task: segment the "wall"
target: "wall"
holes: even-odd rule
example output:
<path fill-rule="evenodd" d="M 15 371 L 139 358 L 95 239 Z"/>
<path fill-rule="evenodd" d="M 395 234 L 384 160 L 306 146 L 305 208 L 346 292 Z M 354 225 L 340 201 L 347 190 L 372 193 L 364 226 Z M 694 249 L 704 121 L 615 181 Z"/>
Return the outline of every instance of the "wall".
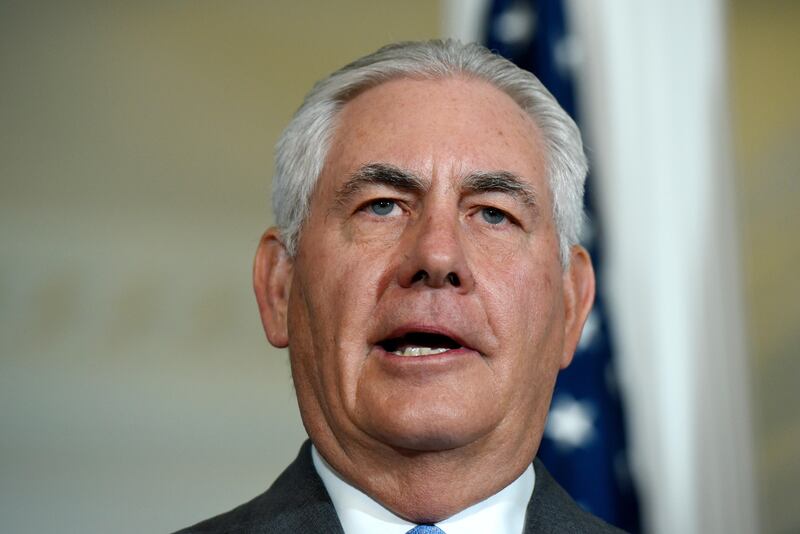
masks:
<path fill-rule="evenodd" d="M 733 133 L 738 176 L 740 216 L 742 235 L 742 261 L 745 277 L 752 374 L 754 427 L 757 451 L 757 476 L 760 498 L 762 533 L 800 532 L 800 508 L 796 505 L 800 481 L 800 341 L 800 281 L 795 270 L 800 264 L 800 240 L 797 235 L 800 225 L 800 89 L 800 3 L 789 0 L 734 0 L 729 6 L 730 77 L 732 92 Z"/>

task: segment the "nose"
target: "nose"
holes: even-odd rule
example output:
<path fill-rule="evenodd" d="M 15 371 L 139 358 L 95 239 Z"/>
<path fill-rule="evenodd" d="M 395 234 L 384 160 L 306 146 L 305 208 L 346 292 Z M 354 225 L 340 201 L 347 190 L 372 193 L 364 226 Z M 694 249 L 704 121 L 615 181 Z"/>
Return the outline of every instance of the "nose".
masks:
<path fill-rule="evenodd" d="M 463 238 L 457 218 L 429 216 L 416 222 L 410 235 L 406 236 L 408 247 L 405 251 L 405 258 L 398 271 L 398 280 L 401 287 L 410 288 L 416 286 L 434 288 L 454 288 L 460 293 L 468 293 L 474 288 L 474 279 L 465 254 Z"/>

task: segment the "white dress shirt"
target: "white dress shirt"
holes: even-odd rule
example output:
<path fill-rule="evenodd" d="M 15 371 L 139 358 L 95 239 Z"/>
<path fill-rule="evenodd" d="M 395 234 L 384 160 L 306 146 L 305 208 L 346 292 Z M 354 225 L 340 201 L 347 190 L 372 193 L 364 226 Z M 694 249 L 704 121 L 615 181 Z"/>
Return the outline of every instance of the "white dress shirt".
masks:
<path fill-rule="evenodd" d="M 499 492 L 451 517 L 435 524 L 447 534 L 521 534 L 523 530 L 526 510 L 535 484 L 535 474 L 531 464 L 522 475 Z M 321 478 L 332 501 L 345 534 L 404 534 L 416 525 L 397 516 L 367 495 L 344 480 L 334 471 L 312 445 L 312 460 L 317 472 Z"/>

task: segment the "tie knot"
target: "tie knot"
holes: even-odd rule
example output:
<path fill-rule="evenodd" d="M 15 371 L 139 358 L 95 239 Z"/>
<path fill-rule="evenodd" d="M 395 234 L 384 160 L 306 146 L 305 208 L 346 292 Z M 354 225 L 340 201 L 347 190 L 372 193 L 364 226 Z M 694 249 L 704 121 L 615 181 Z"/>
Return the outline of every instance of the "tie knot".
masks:
<path fill-rule="evenodd" d="M 405 534 L 445 534 L 443 530 L 438 527 L 434 525 L 419 525 L 411 529 Z"/>

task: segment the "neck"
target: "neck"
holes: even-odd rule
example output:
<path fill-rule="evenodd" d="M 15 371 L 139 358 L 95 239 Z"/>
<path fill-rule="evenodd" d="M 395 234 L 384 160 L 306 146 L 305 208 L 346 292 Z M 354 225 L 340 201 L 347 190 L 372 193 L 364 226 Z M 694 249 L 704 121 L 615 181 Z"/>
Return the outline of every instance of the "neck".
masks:
<path fill-rule="evenodd" d="M 522 474 L 532 461 L 538 443 L 516 444 L 512 447 L 501 447 L 487 454 L 484 444 L 476 443 L 463 447 L 441 451 L 415 451 L 372 444 L 367 447 L 351 446 L 346 449 L 327 447 L 330 443 L 315 438 L 315 445 L 326 462 L 345 480 L 400 517 L 415 523 L 434 523 L 442 521 L 495 494 L 510 484 Z"/>

